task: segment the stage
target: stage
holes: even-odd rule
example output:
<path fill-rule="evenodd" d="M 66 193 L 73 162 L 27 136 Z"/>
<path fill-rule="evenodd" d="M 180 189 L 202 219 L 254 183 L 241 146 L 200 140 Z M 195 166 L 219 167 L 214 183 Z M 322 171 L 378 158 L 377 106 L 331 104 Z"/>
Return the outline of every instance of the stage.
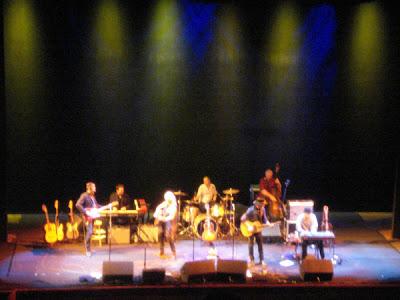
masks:
<path fill-rule="evenodd" d="M 208 247 L 203 241 L 179 239 L 177 243 L 177 258 L 173 259 L 167 246 L 166 250 L 167 258 L 160 258 L 158 244 L 150 243 L 136 243 L 128 245 L 112 245 L 110 250 L 108 245 L 94 246 L 95 252 L 91 258 L 84 255 L 82 244 L 65 242 L 56 244 L 53 248 L 43 247 L 41 225 L 42 215 L 22 215 L 19 221 L 10 216 L 9 234 L 17 236 L 17 243 L 1 244 L 1 256 L 0 273 L 2 290 L 24 289 L 45 290 L 49 288 L 97 288 L 108 288 L 102 282 L 102 261 L 132 261 L 134 265 L 134 283 L 130 288 L 136 287 L 142 289 L 146 286 L 142 284 L 142 271 L 145 265 L 147 269 L 158 268 L 166 268 L 166 280 L 161 286 L 172 288 L 177 286 L 203 288 L 201 284 L 189 285 L 182 283 L 180 269 L 185 262 L 207 259 Z M 246 283 L 239 286 L 264 288 L 268 286 L 279 287 L 316 286 L 320 285 L 334 287 L 396 286 L 400 281 L 400 254 L 396 248 L 396 241 L 385 240 L 384 233 L 390 226 L 390 213 L 357 213 L 332 213 L 331 218 L 336 236 L 335 253 L 339 259 L 334 266 L 334 275 L 332 281 L 321 283 L 304 283 L 299 274 L 299 266 L 297 261 L 291 259 L 294 252 L 294 246 L 283 243 L 264 243 L 264 250 L 267 269 L 257 265 L 248 270 Z M 238 238 L 233 241 L 229 239 L 215 241 L 219 259 L 247 260 L 248 253 L 247 242 L 244 238 Z M 213 287 L 229 286 L 229 284 L 215 284 L 208 282 L 203 287 L 215 286 Z M 333 254 L 326 248 L 327 259 Z M 16 252 L 11 262 L 14 245 Z M 259 254 L 255 248 L 256 262 Z"/>

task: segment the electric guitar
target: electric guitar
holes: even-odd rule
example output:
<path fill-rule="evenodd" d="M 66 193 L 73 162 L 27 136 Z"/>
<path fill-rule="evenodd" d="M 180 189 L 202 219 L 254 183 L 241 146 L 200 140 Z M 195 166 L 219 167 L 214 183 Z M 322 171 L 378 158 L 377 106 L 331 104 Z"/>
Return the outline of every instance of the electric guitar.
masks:
<path fill-rule="evenodd" d="M 94 207 L 92 208 L 87 208 L 85 212 L 85 216 L 84 217 L 86 222 L 96 219 L 100 217 L 100 212 L 107 209 L 110 209 L 111 207 L 118 206 L 118 201 L 115 201 L 99 208 Z"/>
<path fill-rule="evenodd" d="M 66 235 L 67 239 L 72 240 L 78 239 L 79 235 L 78 227 L 78 223 L 74 221 L 73 205 L 73 201 L 71 200 L 70 199 L 68 206 L 70 211 L 69 214 L 70 221 L 66 224 L 67 229 L 66 230 Z"/>
<path fill-rule="evenodd" d="M 44 212 L 46 219 L 46 224 L 44 225 L 45 235 L 45 241 L 50 244 L 54 244 L 58 240 L 56 228 L 56 224 L 50 222 L 47 208 L 45 204 L 42 204 L 42 211 Z"/>
<path fill-rule="evenodd" d="M 59 215 L 58 211 L 59 207 L 59 201 L 57 200 L 56 199 L 54 205 L 56 212 L 55 217 L 55 221 L 57 236 L 58 241 L 62 241 L 64 238 L 64 231 L 63 224 L 60 224 L 59 221 Z"/>
<path fill-rule="evenodd" d="M 240 228 L 241 232 L 244 237 L 249 237 L 256 233 L 257 233 L 261 232 L 264 227 L 272 227 L 277 223 L 279 223 L 279 220 L 278 222 L 262 224 L 260 221 L 256 221 L 252 222 L 247 220 L 248 221 L 241 222 Z"/>

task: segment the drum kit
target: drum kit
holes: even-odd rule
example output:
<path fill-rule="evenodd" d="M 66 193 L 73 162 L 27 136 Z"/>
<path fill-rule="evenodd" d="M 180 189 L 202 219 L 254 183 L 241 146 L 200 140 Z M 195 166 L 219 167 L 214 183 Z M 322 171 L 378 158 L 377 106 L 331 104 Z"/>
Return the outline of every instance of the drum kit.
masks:
<path fill-rule="evenodd" d="M 239 193 L 239 189 L 228 188 L 230 189 L 223 190 L 224 197 L 219 196 L 220 200 L 209 204 L 209 214 L 203 213 L 201 210 L 201 203 L 197 202 L 195 197 L 188 200 L 181 200 L 181 198 L 189 197 L 187 193 L 180 191 L 174 192 L 178 199 L 179 212 L 178 235 L 188 235 L 194 238 L 201 238 L 205 222 L 209 219 L 213 226 L 216 230 L 219 238 L 223 238 L 234 235 L 238 232 L 238 228 L 235 225 L 235 196 Z"/>

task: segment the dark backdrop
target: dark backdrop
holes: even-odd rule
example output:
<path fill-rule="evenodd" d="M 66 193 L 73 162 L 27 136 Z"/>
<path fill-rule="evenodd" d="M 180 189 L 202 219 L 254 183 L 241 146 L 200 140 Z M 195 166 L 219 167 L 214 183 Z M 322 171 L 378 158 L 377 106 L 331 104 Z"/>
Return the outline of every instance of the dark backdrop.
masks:
<path fill-rule="evenodd" d="M 393 7 L 380 3 L 384 32 L 376 47 L 384 50 L 384 58 L 376 59 L 377 74 L 371 80 L 361 68 L 354 76 L 350 60 L 357 56 L 351 51 L 349 41 L 354 33 L 353 24 L 359 2 L 347 4 L 307 2 L 283 9 L 281 1 L 262 1 L 256 5 L 251 1 L 178 1 L 176 6 L 172 1 L 5 1 L 4 3 L 6 103 L 7 146 L 6 199 L 9 212 L 39 211 L 41 202 L 51 203 L 57 197 L 65 208 L 69 199 L 77 199 L 88 179 L 97 182 L 99 200 L 103 202 L 118 181 L 124 183 L 129 194 L 156 202 L 166 188 L 181 189 L 192 195 L 204 175 L 209 175 L 219 190 L 230 187 L 241 189 L 239 201 L 245 204 L 249 202 L 249 184 L 257 183 L 266 168 L 280 161 L 284 178 L 291 178 L 287 198 L 314 198 L 319 205 L 326 203 L 336 210 L 390 210 L 392 206 L 394 162 L 398 153 L 399 116 L 397 111 L 399 74 L 400 22 Z M 30 18 L 26 29 L 19 17 Z M 363 90 L 363 83 L 372 81 L 373 86 Z"/>

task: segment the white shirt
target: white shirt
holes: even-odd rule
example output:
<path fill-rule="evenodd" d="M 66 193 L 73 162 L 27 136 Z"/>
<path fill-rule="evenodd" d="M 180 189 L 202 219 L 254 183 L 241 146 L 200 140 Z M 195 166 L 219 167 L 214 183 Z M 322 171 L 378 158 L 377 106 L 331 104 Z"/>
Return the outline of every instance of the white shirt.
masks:
<path fill-rule="evenodd" d="M 201 203 L 210 203 L 210 202 L 215 200 L 216 199 L 217 191 L 215 185 L 211 183 L 209 187 L 206 186 L 208 185 L 202 184 L 198 187 L 197 197 Z"/>
<path fill-rule="evenodd" d="M 305 213 L 302 213 L 297 217 L 296 222 L 296 229 L 300 236 L 308 232 L 316 232 L 318 229 L 318 222 L 315 214 L 314 213 L 310 213 L 310 223 L 308 224 L 305 223 Z"/>
<path fill-rule="evenodd" d="M 169 205 L 167 201 L 163 201 L 162 203 L 158 205 L 154 213 L 154 218 L 158 220 L 158 221 L 167 222 L 172 220 L 175 219 L 177 211 L 177 208 L 175 203 Z"/>

